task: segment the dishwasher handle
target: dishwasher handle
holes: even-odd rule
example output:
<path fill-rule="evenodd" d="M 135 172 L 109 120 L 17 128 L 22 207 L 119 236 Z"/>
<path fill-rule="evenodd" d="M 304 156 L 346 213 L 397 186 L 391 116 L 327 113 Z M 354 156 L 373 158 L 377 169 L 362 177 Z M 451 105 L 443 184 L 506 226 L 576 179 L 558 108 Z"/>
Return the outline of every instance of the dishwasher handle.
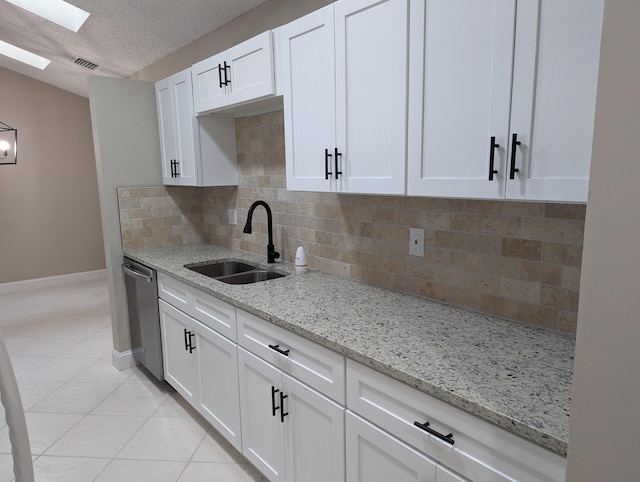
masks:
<path fill-rule="evenodd" d="M 152 282 L 153 278 L 153 272 L 146 273 L 138 270 L 139 267 L 135 265 L 125 263 L 121 265 L 125 274 L 135 278 L 139 278 L 144 280 L 148 283 Z"/>

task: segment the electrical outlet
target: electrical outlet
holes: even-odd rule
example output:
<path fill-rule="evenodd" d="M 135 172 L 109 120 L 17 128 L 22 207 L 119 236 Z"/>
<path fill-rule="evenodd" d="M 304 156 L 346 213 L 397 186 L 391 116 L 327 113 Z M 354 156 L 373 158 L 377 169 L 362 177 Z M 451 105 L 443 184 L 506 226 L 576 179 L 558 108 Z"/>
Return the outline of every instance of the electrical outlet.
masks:
<path fill-rule="evenodd" d="M 424 238 L 425 230 L 420 228 L 410 228 L 409 245 L 409 254 L 417 256 L 424 256 Z"/>
<path fill-rule="evenodd" d="M 228 221 L 230 225 L 237 225 L 237 210 L 235 209 L 228 209 Z"/>

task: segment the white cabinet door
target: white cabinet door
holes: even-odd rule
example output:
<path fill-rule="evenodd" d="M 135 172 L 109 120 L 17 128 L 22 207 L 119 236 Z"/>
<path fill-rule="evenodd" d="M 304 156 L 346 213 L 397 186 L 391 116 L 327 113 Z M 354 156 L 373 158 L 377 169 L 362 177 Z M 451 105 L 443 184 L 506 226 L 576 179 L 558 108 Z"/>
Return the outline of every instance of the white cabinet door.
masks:
<path fill-rule="evenodd" d="M 438 464 L 436 468 L 436 482 L 467 482 L 468 479 L 466 479 L 451 471 L 442 465 Z"/>
<path fill-rule="evenodd" d="M 410 447 L 351 412 L 347 411 L 346 416 L 346 446 L 347 480 L 351 482 L 436 482 L 436 463 Z"/>
<path fill-rule="evenodd" d="M 423 2 L 411 2 L 411 26 L 412 36 L 410 64 L 408 194 L 413 195 L 503 199 L 506 174 L 515 9 L 515 0 L 427 0 Z M 493 154 L 493 169 L 490 169 L 490 155 Z M 491 148 L 492 141 L 500 147 Z"/>
<path fill-rule="evenodd" d="M 553 201 L 586 202 L 587 198 L 599 63 L 604 0 L 519 0 L 517 12 L 511 129 L 511 136 L 517 135 L 515 158 L 510 160 L 518 171 L 513 173 L 513 180 L 507 183 L 506 198 Z"/>
<path fill-rule="evenodd" d="M 196 373 L 192 353 L 195 346 L 195 333 L 192 326 L 192 321 L 188 316 L 162 300 L 158 300 L 161 325 L 164 371 L 165 380 L 184 398 L 193 406 L 195 399 L 197 387 L 196 382 Z"/>
<path fill-rule="evenodd" d="M 405 188 L 407 115 L 408 47 L 408 0 L 345 0 L 335 3 L 336 96 L 336 133 L 339 156 L 339 191 L 355 193 L 405 194 Z"/>
<path fill-rule="evenodd" d="M 174 185 L 178 184 L 178 179 L 175 175 L 174 166 L 174 162 L 177 157 L 177 143 L 175 131 L 175 121 L 172 98 L 171 83 L 170 77 L 159 81 L 155 84 L 157 112 L 158 117 L 161 153 L 163 184 L 168 185 Z"/>
<path fill-rule="evenodd" d="M 198 185 L 197 156 L 195 126 L 195 118 L 193 110 L 193 97 L 191 77 L 191 70 L 187 69 L 172 76 L 156 83 L 156 96 L 160 136 L 163 174 L 163 183 L 169 185 Z"/>
<path fill-rule="evenodd" d="M 345 481 L 344 408 L 303 384 L 287 375 L 283 375 L 283 390 L 287 397 L 284 404 L 285 413 L 289 414 L 285 418 L 286 475 L 287 481 L 324 482 L 330 481 L 335 482 Z"/>
<path fill-rule="evenodd" d="M 280 64 L 283 68 L 282 81 L 284 112 L 287 189 L 309 191 L 330 191 L 335 181 L 334 155 L 336 146 L 335 131 L 335 71 L 334 48 L 334 5 L 330 5 L 279 28 L 278 54 L 282 56 Z"/>
<path fill-rule="evenodd" d="M 228 105 L 228 91 L 226 78 L 228 77 L 228 65 L 226 62 L 226 52 L 218 54 L 197 63 L 192 66 L 192 74 L 194 97 L 194 110 L 196 114 Z"/>
<path fill-rule="evenodd" d="M 257 100 L 275 94 L 272 32 L 269 30 L 214 56 L 192 65 L 194 97 L 193 103 L 196 114 L 204 113 L 253 100 Z"/>
<path fill-rule="evenodd" d="M 238 380 L 237 345 L 201 323 L 194 321 L 194 327 L 197 334 L 194 353 L 197 361 L 198 384 L 200 388 L 196 408 L 237 450 L 242 451 L 241 441 L 239 387 Z"/>
<path fill-rule="evenodd" d="M 285 481 L 284 425 L 281 412 L 283 403 L 286 407 L 285 395 L 281 390 L 282 376 L 279 370 L 243 349 L 238 347 L 238 370 L 240 386 L 240 397 L 242 428 L 242 454 L 272 481 Z"/>
<path fill-rule="evenodd" d="M 229 67 L 229 75 L 228 80 L 230 89 L 229 94 L 229 104 L 233 105 L 253 100 L 257 100 L 275 93 L 273 47 L 272 32 L 269 30 L 227 50 L 227 56 Z"/>

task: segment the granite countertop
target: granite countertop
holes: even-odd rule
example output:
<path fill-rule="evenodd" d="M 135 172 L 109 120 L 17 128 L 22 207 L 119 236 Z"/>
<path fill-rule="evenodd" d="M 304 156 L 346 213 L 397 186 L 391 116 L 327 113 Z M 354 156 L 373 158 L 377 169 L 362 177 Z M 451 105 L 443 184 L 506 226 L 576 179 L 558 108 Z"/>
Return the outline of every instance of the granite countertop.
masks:
<path fill-rule="evenodd" d="M 266 282 L 239 286 L 222 283 L 185 268 L 185 264 L 228 259 L 243 259 L 266 266 L 266 257 L 208 244 L 193 244 L 173 247 L 126 250 L 125 255 L 320 344 L 523 437 L 565 457 L 567 448 L 575 340 L 571 337 L 405 294 L 379 288 L 312 269 L 304 274 L 296 274 L 293 265 L 281 262 L 269 267 L 291 275 Z"/>

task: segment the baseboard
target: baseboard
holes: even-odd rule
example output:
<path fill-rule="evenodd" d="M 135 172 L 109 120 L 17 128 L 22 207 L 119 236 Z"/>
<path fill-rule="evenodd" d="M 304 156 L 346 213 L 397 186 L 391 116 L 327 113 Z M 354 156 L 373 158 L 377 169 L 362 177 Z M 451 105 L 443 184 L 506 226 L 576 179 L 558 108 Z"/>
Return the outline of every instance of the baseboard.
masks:
<path fill-rule="evenodd" d="M 4 294 L 21 291 L 61 285 L 98 280 L 106 278 L 106 269 L 91 271 L 61 275 L 49 277 L 13 282 L 4 283 L 0 284 L 0 294 Z"/>
<path fill-rule="evenodd" d="M 137 363 L 133 355 L 133 350 L 128 350 L 123 352 L 119 352 L 114 349 L 112 352 L 112 363 L 115 368 L 120 371 L 130 368 L 136 367 Z"/>

